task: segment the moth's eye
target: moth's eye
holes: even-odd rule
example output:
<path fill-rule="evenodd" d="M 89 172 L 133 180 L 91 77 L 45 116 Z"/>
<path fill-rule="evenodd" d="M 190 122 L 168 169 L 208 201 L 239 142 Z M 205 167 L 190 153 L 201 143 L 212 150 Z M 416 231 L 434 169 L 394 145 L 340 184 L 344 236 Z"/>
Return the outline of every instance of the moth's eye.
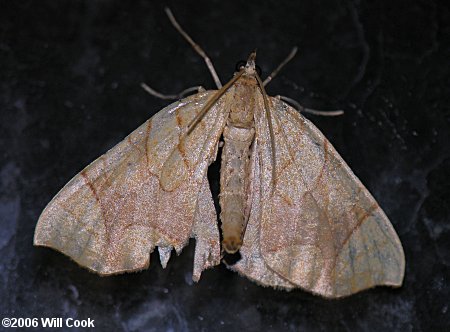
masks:
<path fill-rule="evenodd" d="M 258 76 L 261 76 L 262 75 L 262 71 L 260 67 L 257 65 L 255 66 L 256 74 L 257 72 Z"/>
<path fill-rule="evenodd" d="M 244 67 L 245 67 L 246 63 L 246 61 L 241 60 L 237 62 L 235 67 L 235 71 L 238 72 Z"/>

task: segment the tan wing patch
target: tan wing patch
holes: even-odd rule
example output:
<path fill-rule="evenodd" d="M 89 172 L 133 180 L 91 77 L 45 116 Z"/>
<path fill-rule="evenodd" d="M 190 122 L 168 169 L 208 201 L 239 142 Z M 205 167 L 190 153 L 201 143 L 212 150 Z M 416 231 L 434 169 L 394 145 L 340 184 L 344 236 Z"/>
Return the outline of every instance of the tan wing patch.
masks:
<path fill-rule="evenodd" d="M 270 98 L 274 127 L 276 163 L 271 160 L 269 143 L 270 139 L 264 115 L 260 113 L 256 123 L 258 138 L 262 143 L 260 150 L 263 195 L 261 199 L 261 211 L 260 250 L 268 267 L 280 276 L 297 286 L 327 297 L 342 297 L 378 285 L 400 286 L 402 282 L 404 271 L 404 254 L 398 237 L 386 216 L 373 198 L 318 129 L 289 106 L 274 98 Z M 272 184 L 271 174 L 274 163 L 276 167 L 273 196 L 268 189 Z"/>
<path fill-rule="evenodd" d="M 123 141 L 92 163 L 77 175 L 59 192 L 42 213 L 35 231 L 35 244 L 51 247 L 68 255 L 81 265 L 101 274 L 110 274 L 147 268 L 149 261 L 149 255 L 155 246 L 159 246 L 162 264 L 166 265 L 172 247 L 179 252 L 191 236 L 197 238 L 196 257 L 194 273 L 197 280 L 203 269 L 219 263 L 219 237 L 214 209 L 205 213 L 205 205 L 212 204 L 206 178 L 207 167 L 215 158 L 217 143 L 224 126 L 227 114 L 224 101 L 220 100 L 214 105 L 194 131 L 195 136 L 183 143 L 188 145 L 185 157 L 188 162 L 167 162 L 179 147 L 180 139 L 188 121 L 194 118 L 214 92 L 206 92 L 192 96 L 168 106 L 133 132 Z M 168 167 L 179 168 L 186 165 L 176 183 L 168 186 L 162 179 Z M 205 247 L 204 241 L 209 243 L 210 247 Z"/>

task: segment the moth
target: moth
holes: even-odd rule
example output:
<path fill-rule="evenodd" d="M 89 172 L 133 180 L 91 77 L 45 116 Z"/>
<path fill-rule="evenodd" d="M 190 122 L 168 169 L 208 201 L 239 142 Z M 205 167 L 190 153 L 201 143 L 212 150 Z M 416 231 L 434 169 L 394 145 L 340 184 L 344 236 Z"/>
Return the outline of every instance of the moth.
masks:
<path fill-rule="evenodd" d="M 218 86 L 217 90 L 204 90 L 170 104 L 144 123 L 121 142 L 82 170 L 58 193 L 42 212 L 35 230 L 34 244 L 53 248 L 69 256 L 80 265 L 101 275 L 108 275 L 141 270 L 149 266 L 150 254 L 157 246 L 162 266 L 166 267 L 173 249 L 179 254 L 190 238 L 196 239 L 193 280 L 198 281 L 204 269 L 220 264 L 223 253 L 240 253 L 241 259 L 228 267 L 261 285 L 289 290 L 299 288 L 327 298 L 340 298 L 378 285 L 401 286 L 404 274 L 405 260 L 401 243 L 390 221 L 375 200 L 320 131 L 298 111 L 278 97 L 269 97 L 264 87 L 282 66 L 264 81 L 260 78 L 255 65 L 256 54 L 252 53 L 245 64 L 239 67 L 230 81 L 222 86 L 210 60 L 177 23 L 170 10 L 165 9 L 172 23 L 205 60 Z M 207 176 L 208 167 L 216 159 L 219 144 L 223 144 L 220 174 L 220 232 Z"/>

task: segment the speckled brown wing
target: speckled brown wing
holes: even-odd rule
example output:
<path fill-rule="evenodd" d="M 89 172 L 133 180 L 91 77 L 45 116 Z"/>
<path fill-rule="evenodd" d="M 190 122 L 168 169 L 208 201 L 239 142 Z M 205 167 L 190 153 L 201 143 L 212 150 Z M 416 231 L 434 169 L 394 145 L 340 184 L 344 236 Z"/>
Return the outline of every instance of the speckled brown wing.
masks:
<path fill-rule="evenodd" d="M 196 247 L 194 267 L 194 280 L 199 280 L 201 270 L 220 263 L 220 246 L 216 215 L 206 175 L 208 165 L 216 158 L 218 142 L 228 113 L 226 95 L 218 101 L 189 135 L 182 138 L 187 126 L 215 92 L 203 92 L 174 103 L 162 110 L 138 128 L 125 139 L 79 173 L 55 196 L 42 213 L 36 227 L 34 241 L 35 245 L 48 246 L 64 253 L 81 265 L 102 275 L 138 270 L 148 267 L 150 253 L 158 245 L 162 266 L 166 265 L 173 247 L 179 253 L 190 237 L 196 237 Z"/>
<path fill-rule="evenodd" d="M 260 225 L 249 222 L 250 229 L 256 229 L 257 233 L 244 239 L 243 251 L 245 257 L 237 269 L 251 278 L 264 284 L 288 289 L 298 287 L 329 298 L 343 297 L 377 285 L 401 286 L 403 280 L 405 263 L 403 250 L 398 237 L 390 222 L 375 200 L 354 174 L 319 130 L 310 122 L 288 105 L 275 98 L 269 98 L 274 130 L 275 162 L 271 158 L 271 141 L 267 119 L 262 111 L 255 115 L 255 121 L 258 145 L 259 173 L 259 200 L 253 202 L 255 212 L 260 215 Z M 254 269 L 244 267 L 244 262 L 259 262 Z M 275 166 L 275 179 L 271 179 L 273 166 Z M 249 252 L 254 256 L 249 259 Z"/>

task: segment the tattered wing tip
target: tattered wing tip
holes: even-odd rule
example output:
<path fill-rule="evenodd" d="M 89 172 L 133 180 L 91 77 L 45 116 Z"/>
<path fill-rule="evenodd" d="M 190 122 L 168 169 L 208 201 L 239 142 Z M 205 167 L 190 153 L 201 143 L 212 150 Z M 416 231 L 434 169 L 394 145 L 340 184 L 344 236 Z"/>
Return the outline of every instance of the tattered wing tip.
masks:
<path fill-rule="evenodd" d="M 197 266 L 194 260 L 194 268 L 193 272 L 192 279 L 194 282 L 199 282 L 200 278 L 201 278 L 202 272 L 215 266 L 220 264 L 220 260 L 211 260 L 213 261 L 207 260 L 208 261 L 204 262 L 202 266 Z"/>
<path fill-rule="evenodd" d="M 220 264 L 220 251 L 219 247 L 209 246 L 209 244 L 196 237 L 196 244 L 194 258 L 194 263 L 192 279 L 193 281 L 197 282 L 200 280 L 202 272 L 205 270 L 213 267 Z"/>
<path fill-rule="evenodd" d="M 197 283 L 199 282 L 201 276 L 201 272 L 197 273 L 194 271 L 192 276 L 192 280 Z"/>
<path fill-rule="evenodd" d="M 164 269 L 166 268 L 169 260 L 171 256 L 171 252 L 173 248 L 172 246 L 159 246 L 158 249 L 160 260 L 161 265 L 163 268 Z"/>

